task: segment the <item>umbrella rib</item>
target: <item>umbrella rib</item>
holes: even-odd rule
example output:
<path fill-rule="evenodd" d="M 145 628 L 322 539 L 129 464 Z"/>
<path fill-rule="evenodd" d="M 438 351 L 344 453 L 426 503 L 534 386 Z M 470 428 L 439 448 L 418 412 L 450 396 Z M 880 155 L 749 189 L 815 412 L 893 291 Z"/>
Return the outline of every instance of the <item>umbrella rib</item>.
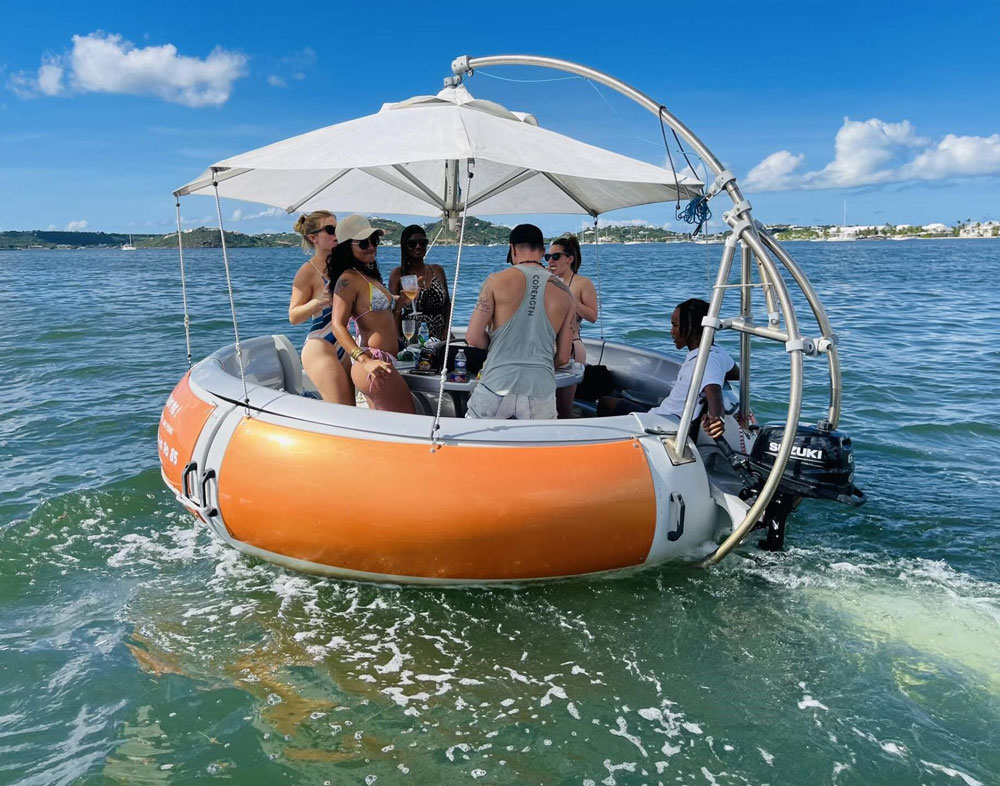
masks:
<path fill-rule="evenodd" d="M 488 188 L 468 203 L 467 207 L 471 208 L 494 196 L 522 183 L 539 174 L 537 170 L 521 169 L 507 178 L 496 183 Z"/>
<path fill-rule="evenodd" d="M 398 172 L 424 194 L 428 198 L 424 201 L 429 201 L 443 211 L 447 209 L 443 200 L 413 174 L 403 166 L 399 164 L 393 164 L 393 169 Z M 392 181 L 383 177 L 379 177 L 388 183 L 392 183 Z M 374 171 L 364 170 L 374 175 Z"/>
<path fill-rule="evenodd" d="M 595 217 L 600 213 L 594 209 L 587 205 L 582 201 L 565 185 L 549 172 L 540 172 L 544 176 L 558 188 L 576 204 L 588 214 Z"/>
<path fill-rule="evenodd" d="M 213 170 L 213 177 L 207 178 L 187 185 L 172 193 L 176 197 L 185 196 L 194 192 L 210 186 L 215 182 L 221 182 L 238 176 L 254 170 L 247 168 L 224 168 L 219 170 Z"/>
<path fill-rule="evenodd" d="M 287 214 L 297 210 L 304 204 L 318 195 L 327 188 L 349 173 L 351 169 L 341 169 L 337 174 L 327 180 L 303 198 L 284 208 Z"/>

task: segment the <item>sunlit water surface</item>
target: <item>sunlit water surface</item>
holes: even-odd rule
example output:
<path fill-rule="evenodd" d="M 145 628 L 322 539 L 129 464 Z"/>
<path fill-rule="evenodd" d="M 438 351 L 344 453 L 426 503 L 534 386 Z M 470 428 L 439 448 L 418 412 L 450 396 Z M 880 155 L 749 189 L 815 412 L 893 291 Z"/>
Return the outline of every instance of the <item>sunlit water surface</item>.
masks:
<path fill-rule="evenodd" d="M 221 545 L 182 511 L 160 482 L 154 433 L 162 402 L 186 367 L 176 258 L 169 252 L 70 251 L 0 253 L 0 369 L 0 534 L 0 784 L 198 783 L 220 778 L 243 784 L 303 783 L 688 784 L 1000 784 L 1000 553 L 996 501 L 1000 488 L 1000 430 L 992 383 L 1000 377 L 1000 241 L 958 241 L 790 245 L 821 294 L 840 339 L 845 403 L 842 427 L 854 437 L 858 482 L 870 499 L 861 510 L 807 501 L 793 518 L 786 552 L 766 555 L 748 546 L 713 571 L 666 567 L 619 580 L 562 582 L 503 589 L 422 589 L 354 584 L 298 575 L 240 555 Z M 721 247 L 685 245 L 608 246 L 600 250 L 606 337 L 668 348 L 667 314 L 678 301 L 707 293 Z M 292 249 L 231 252 L 242 336 L 286 331 L 298 345 L 305 332 L 284 322 L 291 277 L 303 256 Z M 195 359 L 233 340 L 219 251 L 187 253 Z M 762 345 L 754 363 L 755 409 L 763 420 L 782 418 L 787 378 L 784 353 Z M 502 262 L 502 248 L 470 248 L 462 257 L 460 317 L 466 319 L 481 279 Z M 816 420 L 825 404 L 824 366 L 807 360 L 806 417 Z M 407 478 L 405 500 L 420 483 L 428 500 L 445 487 L 441 478 Z M 455 249 L 437 249 L 433 256 L 454 275 Z M 585 274 L 598 277 L 592 248 L 585 248 Z M 396 249 L 380 250 L 387 271 Z"/>

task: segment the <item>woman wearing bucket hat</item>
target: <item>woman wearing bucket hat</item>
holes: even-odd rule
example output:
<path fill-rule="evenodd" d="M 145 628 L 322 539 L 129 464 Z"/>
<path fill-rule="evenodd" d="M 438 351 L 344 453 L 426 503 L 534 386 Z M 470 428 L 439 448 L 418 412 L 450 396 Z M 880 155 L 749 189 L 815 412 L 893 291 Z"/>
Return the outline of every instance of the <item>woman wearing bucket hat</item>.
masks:
<path fill-rule="evenodd" d="M 412 397 L 406 383 L 395 369 L 395 354 L 398 348 L 396 310 L 410 301 L 405 295 L 395 299 L 384 286 L 377 264 L 377 247 L 384 231 L 373 227 L 364 216 L 352 215 L 339 222 L 336 228 L 337 246 L 329 256 L 327 276 L 333 290 L 333 333 L 353 361 L 351 376 L 356 387 L 362 391 L 371 408 L 414 414 Z M 348 321 L 353 318 L 360 333 L 360 347 L 348 329 Z"/>

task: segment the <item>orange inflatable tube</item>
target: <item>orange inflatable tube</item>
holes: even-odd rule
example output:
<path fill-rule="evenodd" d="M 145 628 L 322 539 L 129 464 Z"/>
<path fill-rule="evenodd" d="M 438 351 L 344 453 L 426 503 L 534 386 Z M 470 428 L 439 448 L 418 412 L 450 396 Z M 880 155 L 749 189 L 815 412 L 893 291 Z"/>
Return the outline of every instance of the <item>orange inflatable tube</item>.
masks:
<path fill-rule="evenodd" d="M 218 507 L 232 538 L 269 552 L 347 570 L 392 576 L 477 580 L 532 579 L 612 570 L 642 564 L 650 550 L 656 523 L 656 504 L 651 474 L 638 441 L 542 446 L 445 445 L 432 453 L 426 443 L 339 437 L 243 418 L 229 442 L 218 472 Z M 401 468 L 398 480 L 381 489 L 364 479 L 384 475 L 385 467 Z"/>

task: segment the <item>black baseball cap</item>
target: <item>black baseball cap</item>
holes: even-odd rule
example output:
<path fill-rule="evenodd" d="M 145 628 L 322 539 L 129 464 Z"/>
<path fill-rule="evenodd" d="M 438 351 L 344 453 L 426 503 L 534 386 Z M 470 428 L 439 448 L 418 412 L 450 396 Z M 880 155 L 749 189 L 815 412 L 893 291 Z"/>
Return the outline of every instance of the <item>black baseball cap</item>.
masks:
<path fill-rule="evenodd" d="M 515 246 L 521 244 L 527 244 L 545 249 L 545 242 L 542 232 L 537 226 L 530 224 L 521 224 L 514 227 L 511 231 L 509 237 L 509 246 Z M 507 259 L 508 265 L 513 262 L 510 249 L 508 249 Z"/>

